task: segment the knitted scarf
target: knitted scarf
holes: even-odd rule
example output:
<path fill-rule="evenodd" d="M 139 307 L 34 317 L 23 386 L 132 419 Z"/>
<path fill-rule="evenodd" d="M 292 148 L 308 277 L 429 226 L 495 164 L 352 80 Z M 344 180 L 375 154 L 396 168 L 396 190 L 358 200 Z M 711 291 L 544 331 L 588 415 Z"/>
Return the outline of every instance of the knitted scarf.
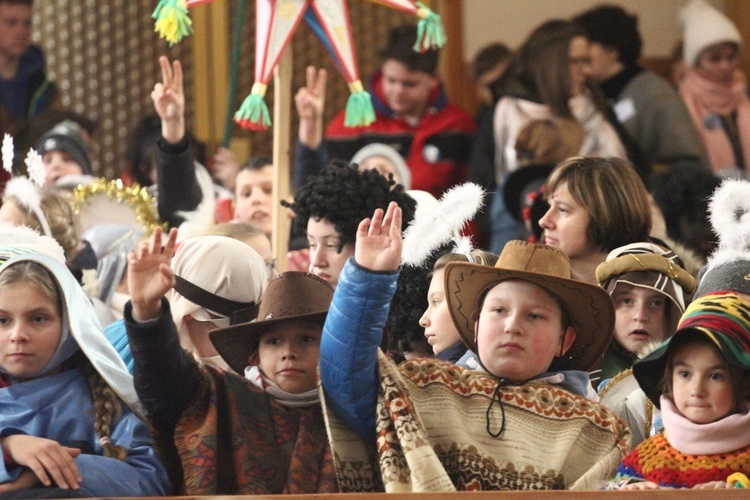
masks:
<path fill-rule="evenodd" d="M 741 71 L 737 70 L 730 84 L 726 85 L 711 82 L 700 76 L 691 68 L 686 73 L 680 85 L 679 91 L 703 142 L 713 171 L 736 167 L 739 163 L 735 158 L 731 143 L 717 115 L 726 116 L 736 112 L 736 120 L 739 131 L 739 137 L 744 159 L 745 168 L 750 170 L 750 101 L 747 95 L 747 81 Z"/>
<path fill-rule="evenodd" d="M 731 414 L 715 422 L 704 424 L 693 423 L 678 410 L 670 397 L 663 395 L 660 399 L 663 422 L 666 430 L 666 436 L 671 445 L 682 453 L 693 455 L 714 455 L 732 452 L 750 446 L 750 433 L 744 431 L 750 427 L 750 412 Z"/>

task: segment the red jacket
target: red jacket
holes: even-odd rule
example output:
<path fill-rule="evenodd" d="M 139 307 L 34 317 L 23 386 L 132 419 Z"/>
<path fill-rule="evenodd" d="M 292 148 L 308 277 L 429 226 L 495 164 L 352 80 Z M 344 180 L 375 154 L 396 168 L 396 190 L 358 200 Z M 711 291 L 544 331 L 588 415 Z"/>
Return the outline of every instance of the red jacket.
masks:
<path fill-rule="evenodd" d="M 369 87 L 376 113 L 376 121 L 369 126 L 352 128 L 344 126 L 345 111 L 339 112 L 327 128 L 324 144 L 327 150 L 328 158 L 349 161 L 356 152 L 365 145 L 376 142 L 391 145 L 402 154 L 411 171 L 411 189 L 427 191 L 439 198 L 445 190 L 466 180 L 470 146 L 475 125 L 471 116 L 463 110 L 449 103 L 441 85 L 436 87 L 431 97 L 430 106 L 416 126 L 412 126 L 393 112 L 388 106 L 382 93 L 382 76 L 378 71 L 371 79 Z"/>

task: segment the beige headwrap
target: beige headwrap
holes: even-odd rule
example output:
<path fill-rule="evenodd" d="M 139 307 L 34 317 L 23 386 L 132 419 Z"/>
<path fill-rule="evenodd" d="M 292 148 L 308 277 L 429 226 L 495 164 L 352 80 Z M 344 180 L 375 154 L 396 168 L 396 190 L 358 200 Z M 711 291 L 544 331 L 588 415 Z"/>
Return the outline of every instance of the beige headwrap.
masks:
<path fill-rule="evenodd" d="M 254 302 L 258 304 L 267 284 L 267 273 L 265 263 L 258 253 L 245 243 L 228 237 L 218 236 L 199 236 L 187 239 L 181 243 L 172 261 L 171 267 L 176 275 L 207 291 L 225 299 L 245 303 Z M 188 334 L 183 318 L 188 315 L 199 321 L 211 321 L 218 327 L 229 327 L 229 320 L 227 316 L 214 311 L 210 311 L 190 301 L 172 289 L 167 295 L 171 308 L 173 318 L 178 330 L 182 347 L 193 353 L 194 348 Z"/>

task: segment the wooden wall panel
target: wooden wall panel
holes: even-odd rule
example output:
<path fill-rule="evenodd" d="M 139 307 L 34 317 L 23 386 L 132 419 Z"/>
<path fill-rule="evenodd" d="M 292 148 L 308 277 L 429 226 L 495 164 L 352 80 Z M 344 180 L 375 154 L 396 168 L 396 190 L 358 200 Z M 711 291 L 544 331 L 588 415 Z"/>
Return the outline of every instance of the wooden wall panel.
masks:
<path fill-rule="evenodd" d="M 191 48 L 190 38 L 172 49 L 153 32 L 153 21 L 150 17 L 156 3 L 151 0 L 45 0 L 34 3 L 34 25 L 33 41 L 42 47 L 47 56 L 48 72 L 61 89 L 63 105 L 98 122 L 98 129 L 93 138 L 92 157 L 94 170 L 97 174 L 111 178 L 118 176 L 124 166 L 127 136 L 140 117 L 153 111 L 150 94 L 154 84 L 161 77 L 158 62 L 159 55 L 164 54 L 181 59 L 185 67 L 188 123 L 192 117 L 192 64 L 189 56 Z"/>

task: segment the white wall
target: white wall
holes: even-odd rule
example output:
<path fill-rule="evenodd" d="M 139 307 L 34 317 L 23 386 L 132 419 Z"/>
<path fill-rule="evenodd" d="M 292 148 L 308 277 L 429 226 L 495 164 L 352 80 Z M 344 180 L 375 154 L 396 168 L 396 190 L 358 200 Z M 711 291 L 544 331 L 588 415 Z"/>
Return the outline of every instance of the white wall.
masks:
<path fill-rule="evenodd" d="M 644 41 L 643 56 L 668 56 L 676 42 L 682 36 L 678 20 L 678 12 L 687 0 L 463 0 L 464 40 L 464 60 L 469 62 L 480 48 L 489 42 L 500 41 L 514 48 L 521 44 L 532 29 L 546 20 L 554 18 L 570 18 L 578 13 L 603 3 L 621 5 L 626 11 L 637 14 L 639 18 L 639 28 Z M 724 0 L 708 0 L 719 9 L 724 10 L 725 6 Z"/>

